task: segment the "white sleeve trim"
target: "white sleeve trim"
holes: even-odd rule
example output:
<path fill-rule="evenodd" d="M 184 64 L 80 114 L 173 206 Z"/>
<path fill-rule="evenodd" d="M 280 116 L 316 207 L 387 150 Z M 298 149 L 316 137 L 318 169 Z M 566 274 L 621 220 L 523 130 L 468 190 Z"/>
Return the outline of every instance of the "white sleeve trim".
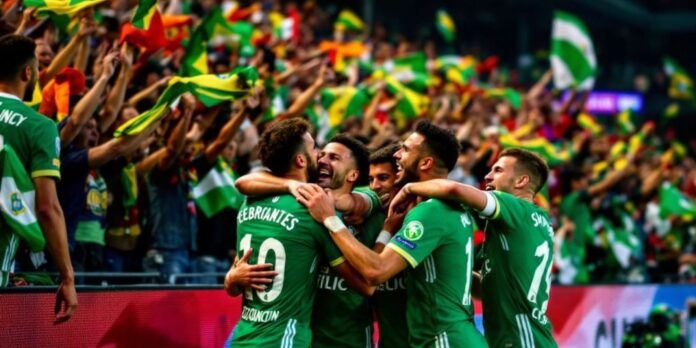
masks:
<path fill-rule="evenodd" d="M 496 210 L 497 205 L 497 201 L 491 192 L 484 192 L 487 198 L 486 204 L 483 210 L 481 210 L 480 215 L 480 216 L 485 218 L 489 218 L 493 216 Z"/>

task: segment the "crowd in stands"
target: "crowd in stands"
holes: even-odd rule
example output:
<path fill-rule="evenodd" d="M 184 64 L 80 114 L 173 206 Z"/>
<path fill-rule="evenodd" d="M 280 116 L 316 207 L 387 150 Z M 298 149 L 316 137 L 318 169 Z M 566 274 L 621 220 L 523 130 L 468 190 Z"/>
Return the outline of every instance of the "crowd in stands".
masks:
<path fill-rule="evenodd" d="M 562 284 L 693 282 L 696 278 L 696 156 L 694 139 L 680 139 L 655 117 L 624 112 L 599 118 L 584 110 L 589 91 L 571 91 L 566 94 L 554 90 L 548 60 L 539 60 L 531 84 L 516 78 L 516 70 L 493 56 L 475 56 L 432 42 L 409 41 L 378 26 L 372 30 L 354 14 L 329 12 L 312 1 L 297 4 L 266 1 L 242 4 L 215 0 L 163 0 L 147 30 L 130 24 L 137 1 L 124 0 L 100 1 L 63 17 L 16 1 L 3 1 L 0 34 L 18 33 L 34 40 L 41 74 L 33 100 L 40 113 L 56 121 L 60 136 L 61 179 L 57 190 L 66 221 L 71 258 L 76 272 L 161 272 L 163 282 L 173 281 L 170 274 L 226 272 L 236 253 L 236 211 L 244 198 L 229 190 L 236 203 L 213 209 L 200 199 L 203 181 L 213 170 L 233 178 L 261 168 L 256 146 L 263 130 L 275 120 L 300 117 L 310 120 L 319 146 L 341 131 L 364 141 L 373 152 L 400 141 L 421 117 L 454 131 L 463 149 L 450 179 L 478 187 L 497 156 L 506 147 L 522 147 L 539 152 L 551 165 L 551 177 L 536 202 L 551 213 L 556 236 L 555 282 Z M 259 79 L 240 98 L 211 107 L 191 94 L 184 94 L 165 117 L 133 133 L 114 137 L 114 131 L 129 120 L 153 108 L 174 77 L 227 73 L 241 67 L 254 67 Z M 15 284 L 26 283 L 23 272 L 53 271 L 49 256 L 21 247 L 16 258 Z M 636 85 L 649 83 L 639 76 Z M 477 243 L 485 237 L 478 231 Z"/>

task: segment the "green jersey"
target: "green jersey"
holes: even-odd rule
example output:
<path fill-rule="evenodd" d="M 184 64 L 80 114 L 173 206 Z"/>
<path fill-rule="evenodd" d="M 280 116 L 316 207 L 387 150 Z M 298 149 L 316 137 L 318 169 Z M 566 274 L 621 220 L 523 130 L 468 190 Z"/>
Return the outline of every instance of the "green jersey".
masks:
<path fill-rule="evenodd" d="M 27 106 L 18 97 L 4 93 L 0 93 L 0 133 L 5 144 L 9 144 L 15 151 L 18 157 L 24 166 L 27 173 L 33 178 L 45 176 L 60 178 L 60 141 L 56 123 Z"/>
<path fill-rule="evenodd" d="M 409 334 L 409 347 L 485 347 L 486 343 L 481 334 L 476 330 L 473 320 L 474 315 L 471 296 L 473 257 L 473 221 L 471 215 L 460 206 L 435 199 L 430 199 L 419 204 L 409 211 L 399 232 L 392 238 L 387 247 L 391 248 L 405 259 L 412 268 L 408 270 L 406 286 L 407 290 L 407 319 Z"/>
<path fill-rule="evenodd" d="M 373 321 L 371 309 L 367 298 L 358 292 L 350 288 L 343 278 L 326 265 L 321 269 L 317 284 L 318 290 L 315 301 L 312 319 L 313 348 L 324 347 L 372 347 L 372 327 Z M 376 239 L 383 226 L 384 214 L 378 211 L 369 216 L 363 224 L 358 226 L 348 226 L 348 228 L 360 242 L 369 248 L 373 247 Z"/>
<path fill-rule="evenodd" d="M 553 230 L 546 212 L 532 203 L 503 192 L 493 191 L 497 206 L 494 214 L 488 221 L 485 228 L 486 238 L 479 256 L 483 257 L 481 290 L 483 309 L 483 318 L 486 338 L 491 347 L 535 347 L 539 348 L 556 347 L 551 331 L 551 325 L 545 313 L 548 305 L 550 286 L 550 278 L 553 259 Z"/>
<path fill-rule="evenodd" d="M 238 213 L 237 248 L 239 257 L 249 248 L 254 249 L 249 264 L 273 263 L 277 275 L 264 291 L 247 289 L 244 293 L 241 319 L 234 330 L 230 342 L 232 347 L 309 347 L 311 342 L 310 319 L 316 291 L 316 279 L 319 266 L 324 263 L 335 266 L 343 262 L 341 254 L 322 225 L 316 222 L 305 208 L 291 195 L 248 198 Z"/>

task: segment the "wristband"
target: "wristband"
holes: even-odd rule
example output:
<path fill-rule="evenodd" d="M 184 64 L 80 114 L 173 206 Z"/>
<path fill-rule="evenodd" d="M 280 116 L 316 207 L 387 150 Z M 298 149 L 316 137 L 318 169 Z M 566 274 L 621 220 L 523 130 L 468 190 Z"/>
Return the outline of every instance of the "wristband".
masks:
<path fill-rule="evenodd" d="M 324 219 L 323 223 L 326 228 L 333 233 L 336 233 L 346 228 L 345 224 L 341 220 L 340 218 L 334 215 L 335 216 L 326 217 L 328 218 Z"/>
<path fill-rule="evenodd" d="M 491 192 L 483 192 L 486 194 L 487 198 L 486 204 L 483 210 L 481 210 L 480 215 L 481 216 L 485 218 L 489 218 L 495 213 L 496 209 L 497 203 L 494 196 Z"/>
<path fill-rule="evenodd" d="M 375 243 L 380 243 L 386 245 L 388 244 L 392 237 L 391 233 L 387 232 L 386 230 L 382 230 L 379 234 L 377 238 Z"/>

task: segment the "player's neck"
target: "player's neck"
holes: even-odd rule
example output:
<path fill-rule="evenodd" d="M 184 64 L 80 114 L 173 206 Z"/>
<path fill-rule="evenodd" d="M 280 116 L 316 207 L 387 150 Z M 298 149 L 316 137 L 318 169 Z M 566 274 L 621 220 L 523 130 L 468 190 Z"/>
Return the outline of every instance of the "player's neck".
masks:
<path fill-rule="evenodd" d="M 292 169 L 282 176 L 283 178 L 288 179 L 295 180 L 301 182 L 307 182 L 308 178 L 305 170 L 300 169 L 298 168 L 294 168 L 296 169 Z"/>
<path fill-rule="evenodd" d="M 427 172 L 421 172 L 419 175 L 419 181 L 424 181 L 436 179 L 447 179 L 447 173 L 436 172 L 434 171 L 431 171 Z"/>
<path fill-rule="evenodd" d="M 526 200 L 532 203 L 534 202 L 534 194 L 530 192 L 526 191 L 518 190 L 514 192 L 511 193 L 518 198 Z"/>
<path fill-rule="evenodd" d="M 21 86 L 17 83 L 10 83 L 0 82 L 0 92 L 16 96 L 21 99 L 22 99 L 23 95 L 24 94 L 19 92 L 21 92 Z"/>
<path fill-rule="evenodd" d="M 353 185 L 349 183 L 344 183 L 342 186 L 331 190 L 334 197 L 338 197 L 342 195 L 350 193 L 353 189 Z"/>

